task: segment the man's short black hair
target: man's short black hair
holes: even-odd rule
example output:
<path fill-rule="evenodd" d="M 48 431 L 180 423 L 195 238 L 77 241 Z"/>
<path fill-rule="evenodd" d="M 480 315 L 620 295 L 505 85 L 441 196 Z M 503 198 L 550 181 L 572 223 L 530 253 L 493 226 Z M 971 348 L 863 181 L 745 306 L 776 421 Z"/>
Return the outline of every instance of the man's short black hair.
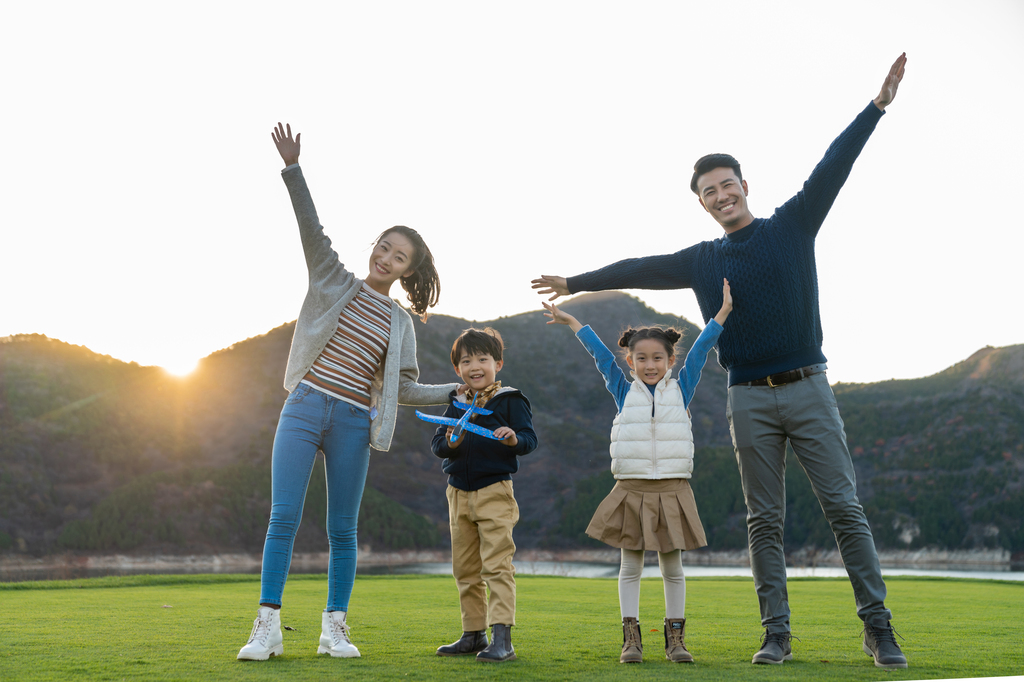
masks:
<path fill-rule="evenodd" d="M 457 367 L 462 356 L 467 354 L 471 356 L 481 354 L 490 355 L 496 362 L 502 360 L 503 342 L 501 335 L 494 329 L 489 327 L 482 330 L 472 328 L 466 329 L 454 342 L 451 351 L 451 357 L 452 365 Z"/>
<path fill-rule="evenodd" d="M 739 162 L 731 155 L 719 153 L 702 156 L 694 165 L 694 171 L 690 185 L 691 191 L 699 196 L 697 181 L 700 176 L 717 168 L 731 168 L 734 172 L 738 180 L 742 183 L 742 176 Z"/>

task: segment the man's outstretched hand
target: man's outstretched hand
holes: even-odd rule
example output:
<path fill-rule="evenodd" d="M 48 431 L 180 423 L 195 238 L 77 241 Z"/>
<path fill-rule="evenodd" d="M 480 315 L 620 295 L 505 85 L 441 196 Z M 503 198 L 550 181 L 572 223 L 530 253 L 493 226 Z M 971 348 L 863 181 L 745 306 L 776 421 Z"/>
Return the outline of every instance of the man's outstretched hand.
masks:
<path fill-rule="evenodd" d="M 884 111 L 887 105 L 891 103 L 895 97 L 900 83 L 903 77 L 907 59 L 905 51 L 897 59 L 892 66 L 883 84 L 878 96 L 874 99 L 874 103 L 880 110 Z"/>
<path fill-rule="evenodd" d="M 553 294 L 548 300 L 551 301 L 563 296 L 568 296 L 570 293 L 567 287 L 566 279 L 558 276 L 542 276 L 538 279 L 532 280 L 532 289 L 540 289 L 537 293 L 542 295 Z"/>

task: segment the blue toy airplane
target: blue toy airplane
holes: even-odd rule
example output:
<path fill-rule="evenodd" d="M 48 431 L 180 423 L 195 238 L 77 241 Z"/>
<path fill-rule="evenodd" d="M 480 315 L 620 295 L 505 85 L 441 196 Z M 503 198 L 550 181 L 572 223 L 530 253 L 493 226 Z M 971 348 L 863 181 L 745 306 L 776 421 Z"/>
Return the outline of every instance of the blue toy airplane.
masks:
<path fill-rule="evenodd" d="M 460 439 L 465 430 L 495 440 L 504 440 L 495 436 L 493 431 L 481 427 L 469 421 L 471 414 L 491 415 L 492 411 L 476 406 L 455 401 L 451 404 L 465 413 L 457 420 L 452 418 L 430 415 L 417 410 L 415 415 L 422 420 L 433 423 L 450 426 L 455 426 L 449 440 L 454 443 Z"/>

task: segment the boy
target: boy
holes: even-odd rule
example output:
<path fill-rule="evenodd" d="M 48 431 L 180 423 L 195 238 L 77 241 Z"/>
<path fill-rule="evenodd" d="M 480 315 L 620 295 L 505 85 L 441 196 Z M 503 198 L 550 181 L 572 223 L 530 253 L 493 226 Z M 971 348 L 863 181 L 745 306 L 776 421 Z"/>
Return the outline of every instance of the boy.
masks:
<path fill-rule="evenodd" d="M 463 396 L 451 391 L 450 400 L 485 408 L 492 411 L 490 415 L 475 414 L 470 418 L 476 425 L 493 431 L 500 440 L 493 440 L 466 430 L 456 442 L 451 442 L 452 427 L 439 426 L 432 440 L 432 453 L 443 459 L 442 470 L 449 475 L 447 493 L 450 520 L 453 572 L 460 594 L 463 634 L 457 642 L 437 648 L 437 655 L 447 656 L 477 653 L 478 662 L 500 662 L 517 658 L 511 643 L 510 628 L 515 625 L 515 584 L 512 560 L 515 548 L 511 533 L 519 518 L 518 506 L 514 498 L 511 477 L 519 468 L 518 456 L 528 454 L 536 448 L 537 438 L 533 429 L 530 403 L 520 391 L 495 381 L 495 377 L 502 367 L 503 342 L 499 333 L 490 327 L 482 331 L 470 328 L 464 331 L 453 343 L 451 355 L 454 370 L 468 387 Z M 458 419 L 465 413 L 450 404 L 445 413 L 446 417 Z M 492 626 L 492 638 L 488 644 L 485 628 Z M 485 584 L 490 593 L 489 602 L 485 595 Z"/>

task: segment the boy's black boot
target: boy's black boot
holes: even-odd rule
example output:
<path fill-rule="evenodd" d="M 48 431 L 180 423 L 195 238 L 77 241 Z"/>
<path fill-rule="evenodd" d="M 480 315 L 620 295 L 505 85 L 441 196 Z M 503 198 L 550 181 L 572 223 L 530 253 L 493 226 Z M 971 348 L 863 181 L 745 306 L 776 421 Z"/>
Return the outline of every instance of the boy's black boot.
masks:
<path fill-rule="evenodd" d="M 638 618 L 626 617 L 623 620 L 623 642 L 622 651 L 620 657 L 620 663 L 638 663 L 643 661 L 643 647 Z"/>
<path fill-rule="evenodd" d="M 492 636 L 490 644 L 476 655 L 476 660 L 483 662 L 501 662 L 516 659 L 516 655 L 511 642 L 511 626 L 500 624 L 494 624 L 492 627 Z"/>
<path fill-rule="evenodd" d="M 486 634 L 486 630 L 482 631 L 478 631 L 464 632 L 459 640 L 451 644 L 439 647 L 436 652 L 438 656 L 453 656 L 474 654 L 483 650 L 488 646 L 488 640 Z"/>

